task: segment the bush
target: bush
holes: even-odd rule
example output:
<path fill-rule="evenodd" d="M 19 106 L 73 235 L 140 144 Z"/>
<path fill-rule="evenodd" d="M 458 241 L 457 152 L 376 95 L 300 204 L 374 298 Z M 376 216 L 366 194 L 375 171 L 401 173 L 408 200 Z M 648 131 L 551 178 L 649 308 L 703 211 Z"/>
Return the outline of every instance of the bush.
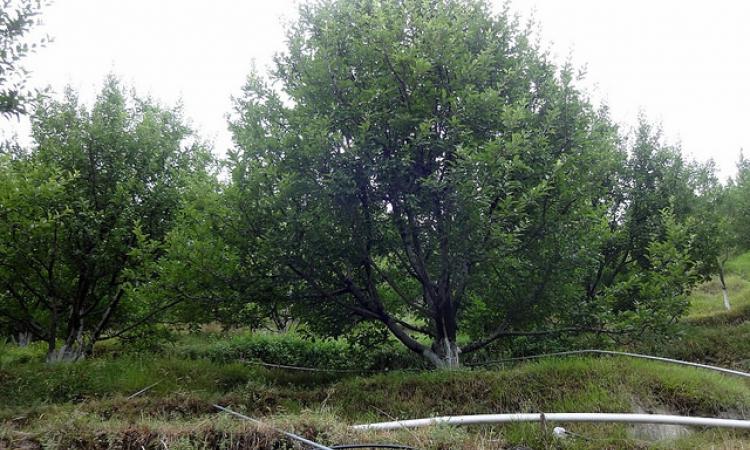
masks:
<path fill-rule="evenodd" d="M 34 342 L 26 346 L 21 347 L 11 343 L 0 341 L 0 368 L 11 367 L 15 365 L 38 361 L 44 361 L 46 353 L 46 343 L 40 342 Z"/>
<path fill-rule="evenodd" d="M 241 360 L 255 360 L 273 364 L 342 370 L 384 370 L 423 367 L 423 361 L 396 342 L 388 342 L 375 347 L 367 347 L 339 339 L 306 339 L 299 335 L 291 333 L 277 334 L 245 333 L 222 339 L 197 340 L 189 339 L 174 348 L 178 356 L 194 359 L 208 359 L 219 362 L 227 362 Z"/>

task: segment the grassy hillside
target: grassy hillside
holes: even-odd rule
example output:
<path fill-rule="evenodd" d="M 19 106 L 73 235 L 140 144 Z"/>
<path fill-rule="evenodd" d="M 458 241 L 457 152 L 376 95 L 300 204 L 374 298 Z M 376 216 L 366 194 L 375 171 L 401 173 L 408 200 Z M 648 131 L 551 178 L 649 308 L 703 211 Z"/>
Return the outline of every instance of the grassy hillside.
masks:
<path fill-rule="evenodd" d="M 683 321 L 681 332 L 667 343 L 663 348 L 656 349 L 660 354 L 686 360 L 702 362 L 743 370 L 750 371 L 750 252 L 728 261 L 726 279 L 732 308 L 729 312 L 724 309 L 719 280 L 713 280 L 699 287 L 692 295 L 690 312 Z"/>
<path fill-rule="evenodd" d="M 288 429 L 292 429 L 329 444 L 371 441 L 395 441 L 423 448 L 505 448 L 522 444 L 536 448 L 546 448 L 545 437 L 536 424 L 499 427 L 447 428 L 395 433 L 358 433 L 346 429 L 347 424 L 438 415 L 498 412 L 627 412 L 648 411 L 710 416 L 744 417 L 750 409 L 750 385 L 745 381 L 705 371 L 623 359 L 555 359 L 520 365 L 509 370 L 412 373 L 403 372 L 367 376 L 312 377 L 236 364 L 151 358 L 121 359 L 114 361 L 87 361 L 79 364 L 47 366 L 38 362 L 1 369 L 0 378 L 0 420 L 4 421 L 0 437 L 9 448 L 15 445 L 60 447 L 103 448 L 140 444 L 147 448 L 160 448 L 162 439 L 172 448 L 273 448 L 274 434 L 219 415 L 210 405 L 217 402 Z M 592 440 L 568 440 L 559 448 L 647 448 L 674 444 L 648 442 L 630 426 L 570 424 L 566 427 Z M 729 431 L 699 431 L 683 440 L 680 448 L 709 440 L 750 443 L 749 436 Z M 161 383 L 136 398 L 128 399 L 128 395 L 156 382 Z M 231 443 L 253 441 L 250 447 L 233 447 Z"/>
<path fill-rule="evenodd" d="M 311 347 L 295 339 L 263 336 L 199 334 L 187 336 L 163 348 L 123 353 L 119 346 L 103 347 L 95 358 L 75 364 L 43 364 L 43 347 L 0 346 L 0 448 L 159 449 L 269 449 L 296 448 L 270 429 L 257 427 L 216 412 L 212 403 L 225 405 L 274 425 L 330 445 L 357 442 L 396 442 L 424 449 L 509 449 L 523 446 L 534 449 L 750 448 L 750 432 L 604 424 L 563 424 L 568 429 L 583 437 L 557 440 L 537 424 L 456 428 L 447 427 L 391 432 L 355 432 L 346 428 L 349 424 L 440 415 L 515 412 L 648 412 L 750 419 L 750 381 L 697 369 L 622 358 L 558 358 L 525 363 L 505 369 L 442 372 L 394 371 L 376 374 L 298 372 L 260 367 L 243 361 L 262 354 L 267 361 L 284 356 L 284 361 L 304 365 L 323 359 L 329 366 L 350 370 L 356 357 L 368 366 L 409 367 L 408 355 L 393 347 L 372 355 L 339 342 L 323 342 Z M 695 293 L 691 312 L 683 322 L 682 332 L 656 351 L 664 355 L 750 370 L 750 253 L 727 264 L 733 310 L 725 313 L 717 283 L 708 283 Z M 130 399 L 130 395 L 147 387 L 147 391 Z"/>
<path fill-rule="evenodd" d="M 725 268 L 725 280 L 729 293 L 732 308 L 741 310 L 750 307 L 750 251 L 728 261 Z M 698 287 L 691 296 L 691 306 L 688 318 L 699 319 L 725 312 L 719 279 L 716 276 L 713 280 Z"/>

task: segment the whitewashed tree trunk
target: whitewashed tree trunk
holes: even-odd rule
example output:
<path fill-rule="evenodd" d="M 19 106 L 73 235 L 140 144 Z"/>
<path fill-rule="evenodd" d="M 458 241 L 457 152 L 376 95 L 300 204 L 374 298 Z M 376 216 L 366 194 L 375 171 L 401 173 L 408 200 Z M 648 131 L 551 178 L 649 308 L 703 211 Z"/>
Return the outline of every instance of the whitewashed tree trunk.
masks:
<path fill-rule="evenodd" d="M 460 356 L 461 350 L 456 343 L 447 338 L 442 338 L 437 343 L 436 341 L 431 349 L 425 349 L 423 352 L 423 356 L 429 360 L 436 368 L 443 369 L 455 369 L 460 367 Z"/>
<path fill-rule="evenodd" d="M 726 310 L 731 310 L 731 305 L 729 300 L 728 291 L 725 286 L 723 287 L 722 288 L 723 299 L 724 305 Z"/>
<path fill-rule="evenodd" d="M 724 274 L 724 261 L 719 260 L 719 277 L 721 285 L 722 290 L 723 300 L 724 306 L 726 310 L 731 310 L 731 306 L 729 298 L 728 291 L 725 281 Z"/>
<path fill-rule="evenodd" d="M 31 343 L 33 335 L 29 332 L 19 332 L 13 339 L 18 346 L 21 347 L 25 347 L 29 345 Z"/>
<path fill-rule="evenodd" d="M 46 361 L 49 363 L 74 362 L 79 361 L 85 359 L 85 353 L 83 347 L 75 346 L 69 347 L 66 345 L 64 345 L 60 348 L 55 350 L 47 355 Z"/>

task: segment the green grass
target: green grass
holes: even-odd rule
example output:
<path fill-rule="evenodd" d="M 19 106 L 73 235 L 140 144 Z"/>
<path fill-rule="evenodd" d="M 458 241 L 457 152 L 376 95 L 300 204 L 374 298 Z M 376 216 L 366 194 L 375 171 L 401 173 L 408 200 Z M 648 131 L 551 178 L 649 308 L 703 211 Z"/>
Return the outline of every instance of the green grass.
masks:
<path fill-rule="evenodd" d="M 33 361 L 0 370 L 0 430 L 0 439 L 22 436 L 43 441 L 52 448 L 67 448 L 75 440 L 77 448 L 108 448 L 95 443 L 100 442 L 127 448 L 126 442 L 139 442 L 134 448 L 159 448 L 161 439 L 178 448 L 238 448 L 229 443 L 248 438 L 268 443 L 270 438 L 242 424 L 219 418 L 211 404 L 216 402 L 329 443 L 390 438 L 424 448 L 499 448 L 498 443 L 540 445 L 550 438 L 539 431 L 538 425 L 517 425 L 502 427 L 438 428 L 394 435 L 374 433 L 361 435 L 345 428 L 348 424 L 404 418 L 430 417 L 434 415 L 541 411 L 556 412 L 632 412 L 640 410 L 666 411 L 681 414 L 736 417 L 750 416 L 750 382 L 711 372 L 650 362 L 616 358 L 585 358 L 553 359 L 523 364 L 510 369 L 488 371 L 397 372 L 371 376 L 331 376 L 320 378 L 232 363 L 153 357 L 90 360 L 75 364 L 46 365 Z M 592 442 L 571 442 L 560 448 L 599 448 L 590 443 L 609 442 L 610 448 L 643 448 L 629 433 L 629 426 L 569 424 L 567 428 L 598 439 Z M 161 383 L 135 399 L 126 399 L 130 394 L 156 382 Z M 749 443 L 747 436 L 733 434 L 727 438 Z M 259 444 L 248 448 L 275 448 Z M 692 438 L 705 440 L 700 432 Z"/>
<path fill-rule="evenodd" d="M 746 252 L 731 259 L 726 263 L 726 268 L 727 272 L 736 274 L 740 276 L 746 280 L 750 280 L 750 252 Z"/>
<path fill-rule="evenodd" d="M 47 347 L 45 343 L 39 342 L 35 342 L 23 348 L 13 344 L 0 341 L 0 369 L 30 362 L 40 362 L 44 361 Z"/>
<path fill-rule="evenodd" d="M 732 308 L 729 312 L 724 309 L 720 285 L 717 278 L 700 286 L 691 295 L 691 305 L 688 315 L 683 319 L 680 332 L 658 348 L 646 350 L 680 359 L 734 368 L 741 370 L 750 371 L 750 252 L 731 258 L 726 265 L 727 274 L 726 279 Z"/>
<path fill-rule="evenodd" d="M 569 359 L 553 359 L 521 365 L 510 370 L 494 371 L 410 373 L 351 379 L 341 382 L 336 388 L 344 393 L 344 397 L 331 397 L 332 404 L 340 407 L 338 414 L 353 420 L 382 418 L 383 414 L 400 418 L 427 417 L 435 415 L 450 415 L 515 412 L 632 412 L 636 405 L 646 409 L 665 408 L 687 414 L 714 415 L 729 411 L 750 411 L 750 385 L 745 381 L 727 377 L 710 372 L 618 358 L 573 358 Z M 368 418 L 360 416 L 369 412 Z"/>
<path fill-rule="evenodd" d="M 196 361 L 155 358 L 145 359 L 125 358 L 113 360 L 90 360 L 77 363 L 65 363 L 52 365 L 36 362 L 0 369 L 0 404 L 7 406 L 27 406 L 85 401 L 111 395 L 129 395 L 151 384 L 159 382 L 151 391 L 160 394 L 183 392 L 222 392 L 247 383 L 253 376 L 253 369 L 240 364 L 214 364 L 208 361 Z"/>
<path fill-rule="evenodd" d="M 74 364 L 44 364 L 44 345 L 36 344 L 23 348 L 0 343 L 0 448 L 43 448 L 246 449 L 257 450 L 289 448 L 275 432 L 218 414 L 211 404 L 223 404 L 282 428 L 330 445 L 351 442 L 401 442 L 421 449 L 494 450 L 523 445 L 536 449 L 750 448 L 750 433 L 727 430 L 693 429 L 689 436 L 655 442 L 633 432 L 637 427 L 619 424 L 561 424 L 587 438 L 556 441 L 537 424 L 472 427 L 434 427 L 425 429 L 359 433 L 347 428 L 349 424 L 440 415 L 515 412 L 652 412 L 715 417 L 750 418 L 750 381 L 704 370 L 616 357 L 546 359 L 495 370 L 420 372 L 393 371 L 377 375 L 295 372 L 264 368 L 250 363 L 256 360 L 286 364 L 347 369 L 357 367 L 413 367 L 413 355 L 389 344 L 371 354 L 342 340 L 322 340 L 311 343 L 295 335 L 250 334 L 243 332 L 224 335 L 217 333 L 182 334 L 165 347 L 133 350 L 115 341 L 98 347 L 96 357 Z M 681 332 L 650 352 L 750 371 L 750 252 L 726 263 L 733 310 L 724 311 L 718 282 L 705 283 L 693 292 L 690 313 L 680 322 Z M 132 399 L 127 396 L 155 383 L 150 390 Z"/>
<path fill-rule="evenodd" d="M 744 322 L 737 324 L 723 324 L 719 323 L 689 324 L 684 327 L 681 335 L 672 339 L 661 348 L 660 354 L 684 360 L 699 362 L 733 368 L 750 372 L 750 322 Z M 738 315 L 727 315 L 732 318 Z"/>
<path fill-rule="evenodd" d="M 750 251 L 728 260 L 725 266 L 725 279 L 732 309 L 742 309 L 750 306 Z M 691 295 L 690 300 L 691 305 L 687 317 L 690 319 L 707 317 L 725 312 L 720 282 L 717 275 L 712 280 L 697 287 Z"/>
<path fill-rule="evenodd" d="M 723 313 L 725 310 L 720 283 L 717 276 L 716 278 L 699 286 L 691 293 L 690 300 L 691 305 L 687 317 L 690 318 L 701 318 Z M 730 302 L 732 309 L 738 309 L 750 307 L 750 278 L 745 278 L 735 273 L 731 273 L 725 276 Z"/>

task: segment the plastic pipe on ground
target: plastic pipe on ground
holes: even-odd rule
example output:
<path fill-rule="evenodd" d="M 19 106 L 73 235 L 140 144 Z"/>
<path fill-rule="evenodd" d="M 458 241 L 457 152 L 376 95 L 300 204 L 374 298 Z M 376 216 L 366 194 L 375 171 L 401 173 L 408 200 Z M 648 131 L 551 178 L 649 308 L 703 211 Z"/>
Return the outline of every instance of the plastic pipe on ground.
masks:
<path fill-rule="evenodd" d="M 356 430 L 391 430 L 403 428 L 410 428 L 425 427 L 435 425 L 480 425 L 542 421 L 542 415 L 547 422 L 600 422 L 699 426 L 750 429 L 750 420 L 726 419 L 669 415 L 645 414 L 600 413 L 520 413 L 518 414 L 488 414 L 438 417 L 430 418 L 385 422 L 357 425 L 350 427 Z"/>
<path fill-rule="evenodd" d="M 253 423 L 259 426 L 265 426 L 286 436 L 303 444 L 319 450 L 333 450 L 332 448 L 315 442 L 302 437 L 293 433 L 291 433 L 266 425 L 261 421 L 216 404 L 212 405 L 217 409 Z"/>
<path fill-rule="evenodd" d="M 658 361 L 706 369 L 744 377 L 750 377 L 750 373 L 709 365 L 691 362 L 668 358 L 633 353 L 602 350 L 585 350 L 584 352 L 590 353 L 612 355 L 625 356 Z"/>
<path fill-rule="evenodd" d="M 470 367 L 477 367 L 499 365 L 506 362 L 521 361 L 545 358 L 586 354 L 597 354 L 623 356 L 657 361 L 706 369 L 743 377 L 750 378 L 750 373 L 720 367 L 697 363 L 662 357 L 625 352 L 602 350 L 586 349 L 584 350 L 577 350 L 543 354 L 503 359 L 474 365 L 470 365 Z"/>

